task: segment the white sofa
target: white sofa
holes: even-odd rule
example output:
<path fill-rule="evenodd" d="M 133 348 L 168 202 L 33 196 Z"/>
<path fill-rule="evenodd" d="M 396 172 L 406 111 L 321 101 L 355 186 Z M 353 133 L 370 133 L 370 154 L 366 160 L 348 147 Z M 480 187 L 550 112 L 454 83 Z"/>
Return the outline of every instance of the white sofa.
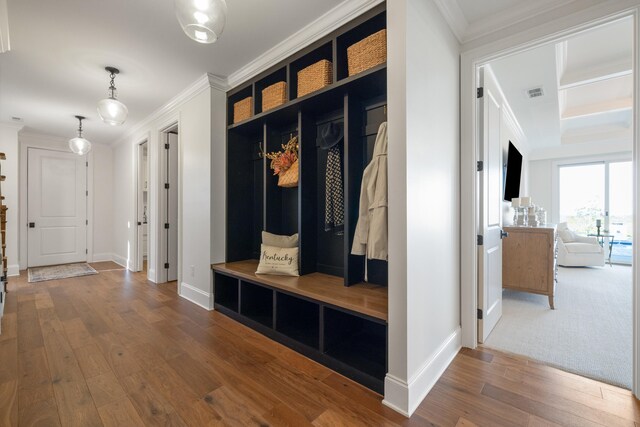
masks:
<path fill-rule="evenodd" d="M 558 225 L 558 252 L 557 261 L 559 266 L 605 266 L 605 250 L 600 246 L 596 237 L 588 237 L 578 235 L 567 227 L 567 223 L 562 223 Z"/>

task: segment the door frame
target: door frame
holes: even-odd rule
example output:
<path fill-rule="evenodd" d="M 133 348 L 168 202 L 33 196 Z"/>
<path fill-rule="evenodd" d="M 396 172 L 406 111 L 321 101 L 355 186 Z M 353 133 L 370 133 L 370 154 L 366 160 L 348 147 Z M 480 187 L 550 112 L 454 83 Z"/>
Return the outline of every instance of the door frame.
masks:
<path fill-rule="evenodd" d="M 476 162 L 478 158 L 477 111 L 476 95 L 478 67 L 497 59 L 561 40 L 567 37 L 625 17 L 631 17 L 634 25 L 633 58 L 633 84 L 634 88 L 633 135 L 634 207 L 633 272 L 633 392 L 637 397 L 640 392 L 640 286 L 640 275 L 638 269 L 638 237 L 640 232 L 638 195 L 639 184 L 640 146 L 639 140 L 640 130 L 640 55 L 639 30 L 640 7 L 637 3 L 619 1 L 607 3 L 545 24 L 473 49 L 461 54 L 461 240 L 461 318 L 462 346 L 475 349 L 478 345 L 476 312 L 477 306 L 478 270 L 476 237 L 478 233 L 477 219 L 479 203 L 478 203 Z"/>
<path fill-rule="evenodd" d="M 135 171 L 135 222 L 136 226 L 135 231 L 135 252 L 134 270 L 140 273 L 143 269 L 144 261 L 143 244 L 141 241 L 141 232 L 137 223 L 139 219 L 143 214 L 140 210 L 140 201 L 142 197 L 140 193 L 143 189 L 143 179 L 142 175 L 143 171 L 141 170 L 143 145 L 146 144 L 147 152 L 147 183 L 148 187 L 147 192 L 147 205 L 149 208 L 151 186 L 149 161 L 150 159 L 150 144 L 148 138 L 144 138 L 135 144 L 135 159 L 136 164 Z M 147 248 L 148 252 L 147 257 L 147 271 L 144 272 L 148 275 L 150 267 L 149 260 L 150 256 L 149 249 L 149 231 L 150 222 L 148 216 L 147 223 Z M 147 215 L 150 215 L 150 209 L 148 209 Z"/>
<path fill-rule="evenodd" d="M 68 140 L 55 137 L 26 133 L 20 133 L 19 164 L 19 201 L 18 199 L 19 211 L 18 215 L 19 221 L 18 231 L 19 251 L 19 270 L 24 270 L 28 268 L 28 190 L 28 157 L 29 149 L 37 149 L 58 152 L 70 152 L 68 148 Z M 87 199 L 87 219 L 89 223 L 86 230 L 87 258 L 87 263 L 107 260 L 101 258 L 94 261 L 94 251 L 93 247 L 94 233 L 93 225 L 94 219 L 94 161 L 93 150 L 85 155 L 88 163 L 86 185 L 89 192 Z"/>

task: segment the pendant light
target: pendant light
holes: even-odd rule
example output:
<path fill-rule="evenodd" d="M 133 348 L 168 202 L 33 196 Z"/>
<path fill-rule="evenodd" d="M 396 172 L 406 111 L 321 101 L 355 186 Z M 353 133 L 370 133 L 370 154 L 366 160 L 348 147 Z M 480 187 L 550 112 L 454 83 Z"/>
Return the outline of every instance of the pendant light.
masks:
<path fill-rule="evenodd" d="M 99 117 L 106 123 L 114 126 L 123 124 L 127 118 L 128 112 L 128 108 L 121 102 L 117 100 L 117 90 L 114 83 L 115 77 L 120 71 L 116 68 L 109 66 L 104 68 L 110 75 L 110 85 L 108 89 L 108 97 L 99 102 L 97 109 Z"/>
<path fill-rule="evenodd" d="M 186 35 L 197 42 L 207 44 L 214 43 L 222 33 L 226 22 L 227 6 L 225 0 L 175 0 L 175 11 L 177 19 Z"/>
<path fill-rule="evenodd" d="M 79 155 L 83 155 L 87 153 L 91 150 L 91 143 L 86 139 L 82 135 L 82 121 L 86 117 L 77 115 L 75 116 L 79 122 L 78 132 L 78 136 L 69 140 L 69 146 L 72 152 Z"/>

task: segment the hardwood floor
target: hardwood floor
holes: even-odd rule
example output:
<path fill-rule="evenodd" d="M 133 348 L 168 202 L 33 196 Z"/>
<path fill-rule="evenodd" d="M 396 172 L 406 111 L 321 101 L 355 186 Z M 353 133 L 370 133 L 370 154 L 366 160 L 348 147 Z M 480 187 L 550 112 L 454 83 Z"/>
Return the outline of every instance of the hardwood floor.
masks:
<path fill-rule="evenodd" d="M 244 425 L 302 426 L 306 425 L 501 426 L 629 426 L 640 425 L 640 406 L 629 392 L 516 357 L 485 349 L 461 352 L 410 420 L 382 405 L 380 396 L 215 312 L 208 312 L 176 296 L 176 283 L 157 286 L 146 282 L 145 274 L 130 273 L 110 263 L 98 263 L 99 275 L 29 284 L 24 276 L 11 279 L 0 341 L 0 426 L 101 426 L 174 425 L 181 426 Z"/>

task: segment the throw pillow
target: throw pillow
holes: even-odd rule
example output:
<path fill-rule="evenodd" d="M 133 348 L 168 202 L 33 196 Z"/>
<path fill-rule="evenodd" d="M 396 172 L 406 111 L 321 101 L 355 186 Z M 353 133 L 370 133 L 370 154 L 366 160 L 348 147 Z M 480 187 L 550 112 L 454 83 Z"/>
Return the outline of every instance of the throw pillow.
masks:
<path fill-rule="evenodd" d="M 286 275 L 287 276 L 299 276 L 298 261 L 298 248 L 283 248 L 271 246 L 263 244 L 261 247 L 261 252 L 259 265 L 256 274 Z"/>
<path fill-rule="evenodd" d="M 280 235 L 273 234 L 262 230 L 262 244 L 269 246 L 281 248 L 294 248 L 298 247 L 298 235 L 297 233 L 290 236 Z"/>

